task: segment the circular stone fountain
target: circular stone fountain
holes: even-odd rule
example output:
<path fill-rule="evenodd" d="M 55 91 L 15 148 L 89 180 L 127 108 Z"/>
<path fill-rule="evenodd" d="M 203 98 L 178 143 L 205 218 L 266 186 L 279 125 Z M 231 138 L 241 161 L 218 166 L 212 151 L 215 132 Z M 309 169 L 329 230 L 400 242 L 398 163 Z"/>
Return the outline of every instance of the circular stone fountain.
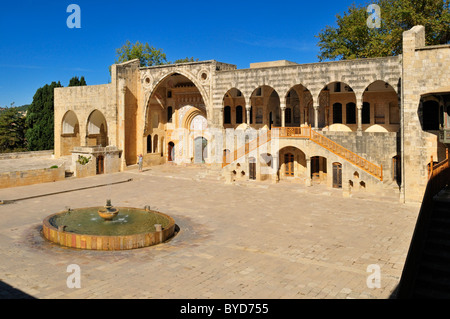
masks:
<path fill-rule="evenodd" d="M 99 207 L 71 209 L 46 217 L 43 222 L 43 236 L 48 240 L 59 245 L 72 248 L 92 250 L 125 250 L 141 248 L 159 244 L 167 240 L 173 236 L 175 231 L 175 222 L 170 216 L 152 210 L 148 207 L 142 209 L 121 207 L 117 208 L 112 206 L 109 199 L 105 207 Z"/>

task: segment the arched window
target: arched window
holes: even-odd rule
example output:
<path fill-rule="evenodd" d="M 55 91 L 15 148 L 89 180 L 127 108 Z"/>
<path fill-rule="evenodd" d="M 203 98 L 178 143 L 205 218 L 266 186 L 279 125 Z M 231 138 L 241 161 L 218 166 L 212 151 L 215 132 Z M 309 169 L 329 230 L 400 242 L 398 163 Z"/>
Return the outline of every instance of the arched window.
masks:
<path fill-rule="evenodd" d="M 242 106 L 237 106 L 236 109 L 236 124 L 239 124 L 243 123 L 243 110 Z"/>
<path fill-rule="evenodd" d="M 285 122 L 288 123 L 292 123 L 292 112 L 291 108 L 286 108 L 285 113 Z"/>
<path fill-rule="evenodd" d="M 156 135 L 154 136 L 153 145 L 153 153 L 157 153 L 158 151 L 158 135 Z"/>
<path fill-rule="evenodd" d="M 231 107 L 229 106 L 225 106 L 224 111 L 224 124 L 231 124 Z"/>
<path fill-rule="evenodd" d="M 356 124 L 356 104 L 354 103 L 348 103 L 346 106 L 346 124 Z"/>
<path fill-rule="evenodd" d="M 342 123 L 342 104 L 340 103 L 337 103 L 333 104 L 333 123 Z"/>
<path fill-rule="evenodd" d="M 151 135 L 148 135 L 147 138 L 147 153 L 152 153 L 152 139 Z"/>
<path fill-rule="evenodd" d="M 173 110 L 171 106 L 170 105 L 167 109 L 167 121 L 168 123 L 172 123 Z"/>

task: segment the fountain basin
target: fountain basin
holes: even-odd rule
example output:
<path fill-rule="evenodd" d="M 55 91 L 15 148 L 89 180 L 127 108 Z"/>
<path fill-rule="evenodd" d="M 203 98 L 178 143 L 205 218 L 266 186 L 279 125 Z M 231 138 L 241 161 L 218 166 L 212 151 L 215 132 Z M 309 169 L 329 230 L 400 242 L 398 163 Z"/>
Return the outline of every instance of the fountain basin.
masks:
<path fill-rule="evenodd" d="M 90 250 L 127 250 L 147 247 L 159 244 L 165 242 L 173 236 L 175 231 L 175 221 L 168 215 L 155 211 L 144 209 L 121 207 L 117 208 L 118 212 L 117 216 L 111 221 L 106 221 L 101 218 L 98 213 L 103 207 L 74 209 L 69 211 L 65 211 L 51 215 L 44 219 L 43 224 L 43 235 L 47 240 L 65 247 Z M 157 229 L 154 225 L 161 225 Z"/>

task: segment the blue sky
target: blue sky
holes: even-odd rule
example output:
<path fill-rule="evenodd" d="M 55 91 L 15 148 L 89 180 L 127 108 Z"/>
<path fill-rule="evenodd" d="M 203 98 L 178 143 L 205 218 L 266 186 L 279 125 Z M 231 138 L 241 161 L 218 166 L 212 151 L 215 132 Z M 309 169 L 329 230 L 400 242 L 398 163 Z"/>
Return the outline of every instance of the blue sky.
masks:
<path fill-rule="evenodd" d="M 315 36 L 328 25 L 334 25 L 336 14 L 345 12 L 352 3 L 368 3 L 364 1 L 237 1 L 233 0 L 220 2 L 204 1 L 162 1 L 70 0 L 22 1 L 3 1 L 0 7 L 0 107 L 8 106 L 13 102 L 18 106 L 31 103 L 37 88 L 58 80 L 65 87 L 73 76 L 84 76 L 88 85 L 106 84 L 110 81 L 109 66 L 114 63 L 116 56 L 115 50 L 129 40 L 133 43 L 139 41 L 163 49 L 169 61 L 191 56 L 203 60 L 214 60 L 234 64 L 239 68 L 248 68 L 250 63 L 285 59 L 299 63 L 317 62 L 319 52 Z M 81 10 L 81 29 L 69 29 L 65 23 L 71 13 L 67 13 L 67 7 L 71 4 L 78 4 Z"/>

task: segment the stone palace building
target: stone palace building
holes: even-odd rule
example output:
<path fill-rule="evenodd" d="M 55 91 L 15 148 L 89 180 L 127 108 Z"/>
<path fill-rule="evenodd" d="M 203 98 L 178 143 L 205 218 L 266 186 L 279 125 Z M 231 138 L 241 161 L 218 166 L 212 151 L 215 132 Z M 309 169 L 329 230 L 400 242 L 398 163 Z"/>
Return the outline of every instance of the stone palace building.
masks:
<path fill-rule="evenodd" d="M 72 156 L 75 175 L 80 176 L 121 171 L 137 163 L 139 154 L 143 155 L 144 167 L 172 162 L 176 165 L 201 165 L 223 177 L 226 182 L 256 180 L 280 183 L 287 182 L 311 185 L 321 183 L 343 190 L 344 195 L 356 191 L 397 193 L 400 201 L 420 201 L 427 183 L 430 164 L 446 159 L 446 144 L 450 139 L 450 45 L 425 46 L 425 27 L 417 26 L 403 34 L 403 56 L 305 64 L 299 64 L 283 60 L 251 64 L 249 69 L 237 69 L 235 65 L 217 62 L 213 60 L 161 66 L 141 67 L 137 59 L 111 67 L 111 84 L 55 89 L 55 157 Z M 83 155 L 91 164 L 81 165 L 78 160 Z"/>

